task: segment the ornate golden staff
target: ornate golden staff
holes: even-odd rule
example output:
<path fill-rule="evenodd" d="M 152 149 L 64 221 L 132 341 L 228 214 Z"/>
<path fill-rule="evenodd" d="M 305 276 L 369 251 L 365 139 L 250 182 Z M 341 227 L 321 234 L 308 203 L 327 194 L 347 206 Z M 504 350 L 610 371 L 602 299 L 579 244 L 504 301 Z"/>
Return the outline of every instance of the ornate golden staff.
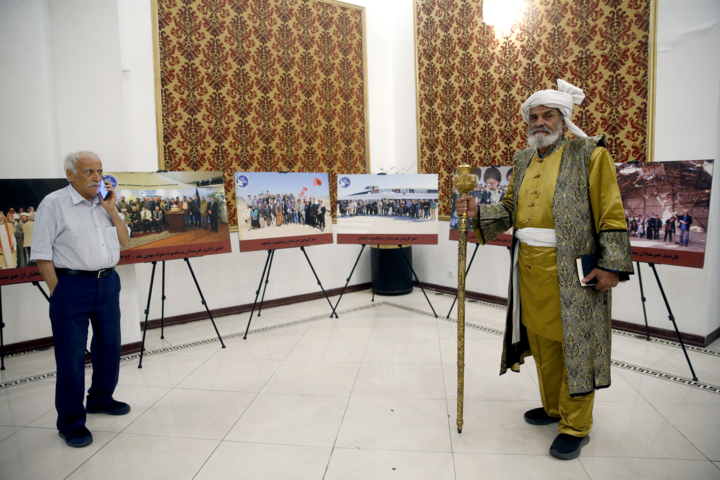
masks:
<path fill-rule="evenodd" d="M 457 321 L 458 325 L 457 346 L 457 373 L 458 377 L 457 396 L 457 423 L 458 433 L 462 433 L 463 419 L 464 385 L 465 309 L 465 282 L 468 226 L 469 222 L 466 211 L 459 216 L 458 274 L 458 312 Z M 472 173 L 472 167 L 468 165 L 457 166 L 457 173 L 453 178 L 453 185 L 461 197 L 473 191 L 477 183 L 477 178 Z"/>

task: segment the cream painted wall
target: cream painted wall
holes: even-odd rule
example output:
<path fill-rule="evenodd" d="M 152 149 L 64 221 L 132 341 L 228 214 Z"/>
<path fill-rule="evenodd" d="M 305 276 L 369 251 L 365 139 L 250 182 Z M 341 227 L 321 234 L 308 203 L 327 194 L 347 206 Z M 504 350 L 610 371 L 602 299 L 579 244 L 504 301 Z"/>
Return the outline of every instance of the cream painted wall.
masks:
<path fill-rule="evenodd" d="M 36 177 L 61 176 L 60 157 L 69 151 L 82 148 L 95 149 L 103 158 L 106 170 L 155 171 L 157 167 L 150 0 L 5 0 L 0 3 L 0 62 L 6 87 L 0 93 L 0 148 L 3 177 Z M 413 20 L 412 0 L 355 0 L 367 9 L 370 158 L 373 173 L 385 169 L 415 173 L 417 164 Z M 685 34 L 658 56 L 658 116 L 656 127 L 658 159 L 720 158 L 720 139 L 717 133 L 719 113 L 720 76 L 715 59 L 720 51 L 717 25 Z M 682 331 L 705 335 L 720 325 L 720 295 L 720 259 L 717 226 L 720 195 L 715 195 L 705 270 L 658 267 Z M 190 260 L 211 309 L 252 302 L 266 253 L 237 253 L 237 237 L 233 235 L 233 254 Z M 2 287 L 7 344 L 51 335 L 46 308 L 32 285 Z M 151 267 L 147 265 L 119 267 L 122 279 L 123 343 L 139 341 Z M 456 285 L 456 243 L 448 241 L 448 223 L 440 222 L 440 245 L 415 247 L 415 265 L 423 281 L 450 286 Z M 301 251 L 278 251 L 266 298 L 279 298 L 318 290 Z M 468 280 L 468 289 L 498 296 L 507 295 L 508 257 L 501 247 L 481 247 Z M 329 245 L 307 249 L 325 288 L 342 287 L 360 246 Z M 167 316 L 203 310 L 184 261 L 167 263 Z M 660 0 L 660 36 L 717 19 L 717 2 L 684 2 L 698 12 L 677 14 L 674 1 Z M 637 280 L 616 290 L 613 318 L 642 324 Z M 645 267 L 650 324 L 663 328 L 670 328 L 659 294 Z M 362 283 L 370 280 L 369 258 L 366 251 L 350 284 Z M 691 151 L 678 146 L 670 137 L 677 132 L 693 139 Z M 691 103 L 679 104 L 693 113 L 678 121 L 676 98 L 691 98 Z M 704 97 L 687 97 L 689 85 L 704 85 L 709 91 Z M 159 297 L 156 289 L 150 318 L 159 318 Z"/>

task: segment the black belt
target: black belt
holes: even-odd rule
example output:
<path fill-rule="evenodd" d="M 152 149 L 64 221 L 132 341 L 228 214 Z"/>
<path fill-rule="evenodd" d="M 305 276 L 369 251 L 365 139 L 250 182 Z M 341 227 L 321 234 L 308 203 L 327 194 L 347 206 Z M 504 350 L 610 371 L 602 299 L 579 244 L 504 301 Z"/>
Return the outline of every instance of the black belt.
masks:
<path fill-rule="evenodd" d="M 110 275 L 114 271 L 114 267 L 110 267 L 112 268 L 97 270 L 99 271 L 91 271 L 77 270 L 62 268 L 56 268 L 55 270 L 57 274 L 65 274 L 84 277 L 104 278 Z"/>

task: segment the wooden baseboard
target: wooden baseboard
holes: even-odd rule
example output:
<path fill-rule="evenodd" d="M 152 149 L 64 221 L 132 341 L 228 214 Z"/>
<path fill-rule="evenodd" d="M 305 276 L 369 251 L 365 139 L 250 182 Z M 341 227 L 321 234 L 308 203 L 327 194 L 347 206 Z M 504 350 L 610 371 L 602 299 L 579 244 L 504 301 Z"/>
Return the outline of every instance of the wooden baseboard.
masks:
<path fill-rule="evenodd" d="M 324 294 L 321 291 L 312 293 L 286 297 L 270 300 L 263 301 L 263 309 L 280 306 L 298 303 L 316 299 L 324 298 Z M 206 311 L 201 311 L 192 313 L 168 317 L 164 318 L 164 326 L 177 325 L 196 321 L 207 320 L 209 317 Z M 253 303 L 215 309 L 211 309 L 211 313 L 213 318 L 244 313 L 252 310 Z M 372 284 L 368 282 L 360 284 L 348 286 L 345 292 L 346 294 L 371 288 Z M 161 328 L 161 319 L 148 320 L 148 329 Z M 328 297 L 338 295 L 342 292 L 342 288 L 334 288 L 326 290 Z M 144 328 L 144 322 L 141 322 L 141 329 Z"/>
<path fill-rule="evenodd" d="M 719 338 L 720 338 L 720 327 L 706 336 L 681 332 L 680 333 L 683 342 L 689 345 L 701 347 L 706 347 Z M 646 331 L 643 325 L 612 319 L 612 328 L 619 330 L 637 334 L 645 335 Z M 489 295 L 470 291 L 466 291 L 466 298 L 502 305 L 507 305 L 507 298 Z M 673 330 L 654 327 L 649 327 L 649 332 L 651 337 L 677 342 L 677 333 Z M 457 295 L 457 288 L 427 283 L 423 283 L 423 287 L 427 289 L 453 295 Z M 417 281 L 413 283 L 417 286 Z"/>
<path fill-rule="evenodd" d="M 27 341 L 4 345 L 4 354 L 8 355 L 25 352 L 33 350 L 41 350 L 49 348 L 54 345 L 53 338 L 54 337 L 50 336 Z"/>

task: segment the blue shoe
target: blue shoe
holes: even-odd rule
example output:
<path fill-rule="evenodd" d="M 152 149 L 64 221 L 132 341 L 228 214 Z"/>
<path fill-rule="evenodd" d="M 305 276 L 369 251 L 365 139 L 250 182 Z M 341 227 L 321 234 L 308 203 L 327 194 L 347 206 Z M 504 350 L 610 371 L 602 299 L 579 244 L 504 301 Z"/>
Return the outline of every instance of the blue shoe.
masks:
<path fill-rule="evenodd" d="M 103 406 L 95 406 L 86 408 L 86 412 L 89 414 L 98 414 L 98 413 L 116 416 L 124 415 L 130 412 L 131 408 L 129 404 L 112 400 L 109 403 Z"/>
<path fill-rule="evenodd" d="M 77 448 L 85 447 L 93 442 L 93 438 L 91 432 L 87 428 L 83 426 L 71 430 L 65 433 L 58 431 L 59 436 L 64 439 L 66 444 L 70 447 Z"/>

